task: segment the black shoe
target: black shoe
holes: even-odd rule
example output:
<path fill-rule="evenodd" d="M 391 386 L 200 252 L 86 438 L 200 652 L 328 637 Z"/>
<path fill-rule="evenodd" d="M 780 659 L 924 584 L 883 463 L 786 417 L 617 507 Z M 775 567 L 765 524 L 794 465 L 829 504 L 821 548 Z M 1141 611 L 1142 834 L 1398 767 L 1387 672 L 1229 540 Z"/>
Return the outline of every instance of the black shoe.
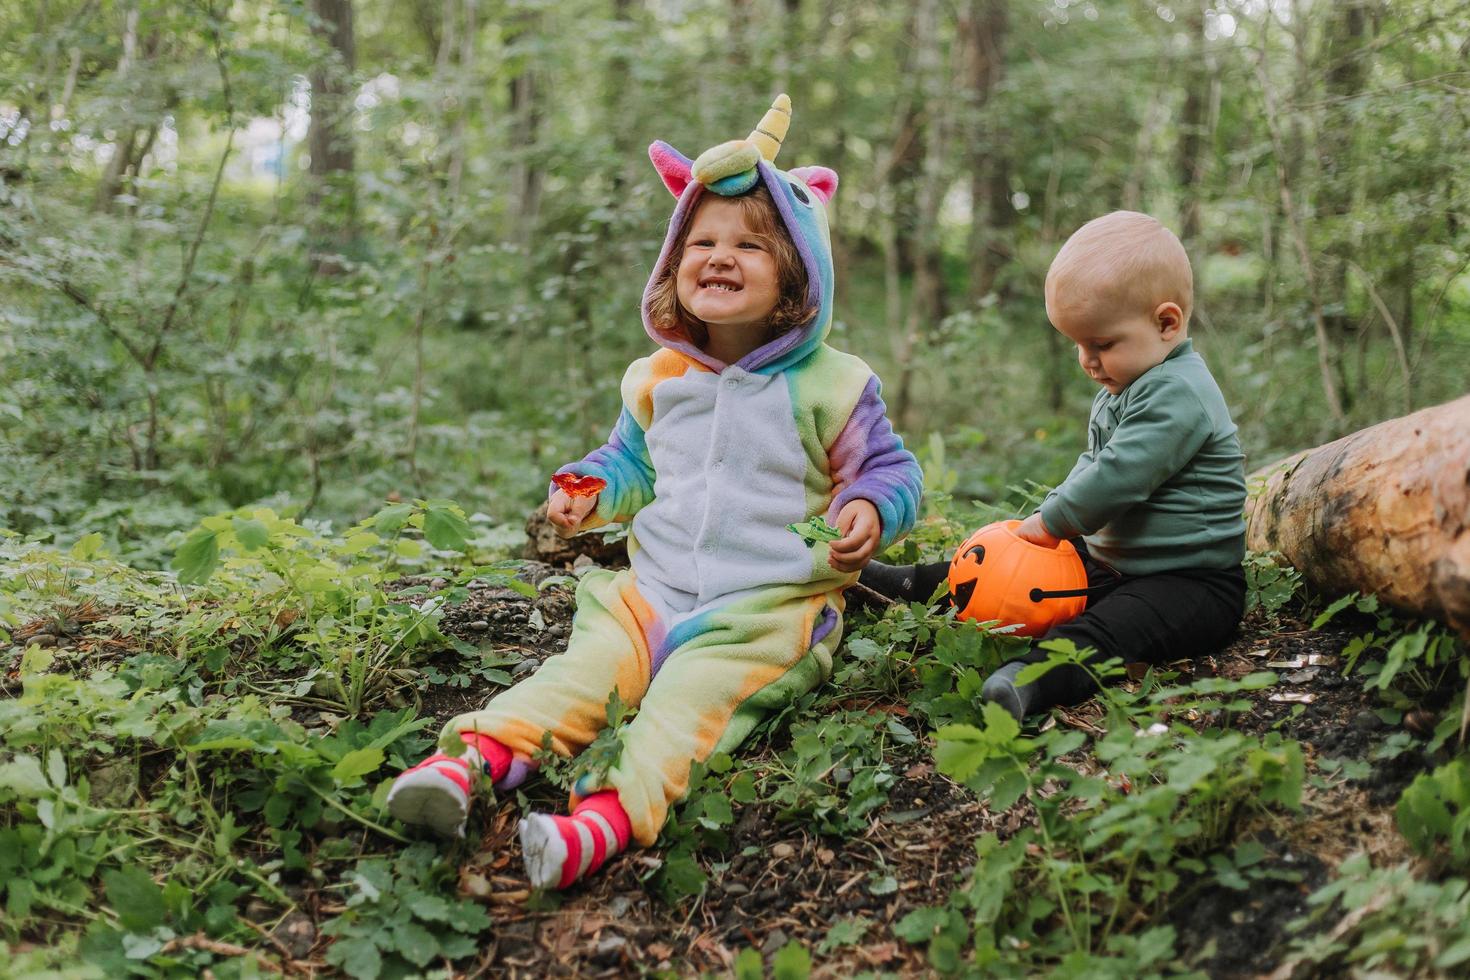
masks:
<path fill-rule="evenodd" d="M 868 563 L 860 572 L 858 584 L 891 599 L 908 600 L 913 593 L 917 566 L 912 564 L 893 566 L 874 561 Z"/>
<path fill-rule="evenodd" d="M 1025 685 L 1016 685 L 1015 678 L 1028 664 L 1022 661 L 1014 661 L 996 670 L 983 684 L 980 695 L 983 700 L 1000 704 L 1019 722 L 1039 706 L 1034 703 L 1039 699 L 1036 681 Z"/>
<path fill-rule="evenodd" d="M 915 564 L 892 566 L 874 561 L 863 568 L 858 581 L 863 586 L 891 599 L 907 602 L 928 602 L 938 588 L 947 578 L 948 564 L 944 562 L 920 565 Z"/>

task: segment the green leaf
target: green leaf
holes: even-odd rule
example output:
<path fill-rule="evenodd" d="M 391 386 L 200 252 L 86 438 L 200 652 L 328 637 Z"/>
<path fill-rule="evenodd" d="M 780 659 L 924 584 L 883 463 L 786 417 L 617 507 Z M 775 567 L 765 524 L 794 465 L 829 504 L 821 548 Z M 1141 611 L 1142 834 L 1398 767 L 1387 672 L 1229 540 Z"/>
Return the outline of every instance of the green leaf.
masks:
<path fill-rule="evenodd" d="M 414 891 L 408 896 L 405 903 L 414 916 L 427 921 L 440 922 L 448 922 L 450 913 L 449 905 L 443 897 L 418 891 Z"/>
<path fill-rule="evenodd" d="M 893 934 L 904 941 L 913 944 L 931 939 L 945 919 L 945 909 L 941 907 L 924 907 L 911 911 L 893 927 Z"/>
<path fill-rule="evenodd" d="M 99 533 L 93 532 L 80 538 L 75 542 L 70 551 L 71 557 L 84 561 L 90 560 L 100 552 L 103 544 L 103 536 Z"/>
<path fill-rule="evenodd" d="M 1313 622 L 1311 628 L 1315 630 L 1319 629 L 1331 620 L 1340 612 L 1358 599 L 1358 593 L 1354 592 L 1343 596 L 1329 605 Z"/>
<path fill-rule="evenodd" d="M 811 957 L 805 947 L 793 940 L 774 955 L 772 963 L 774 980 L 806 980 L 811 971 Z"/>
<path fill-rule="evenodd" d="M 411 921 L 395 923 L 392 929 L 393 945 L 406 959 L 420 967 L 427 965 L 435 956 L 438 951 L 438 943 L 434 935 L 420 924 Z"/>
<path fill-rule="evenodd" d="M 40 760 L 30 755 L 18 755 L 11 761 L 0 765 L 0 790 L 10 790 L 22 797 L 38 797 L 46 795 L 50 792 L 50 787 L 43 773 Z"/>
<path fill-rule="evenodd" d="M 439 550 L 464 552 L 467 548 L 467 538 L 470 532 L 467 521 L 457 513 L 443 507 L 431 507 L 425 511 L 424 533 L 426 538 L 433 547 Z"/>
<path fill-rule="evenodd" d="M 333 778 L 339 783 L 346 784 L 356 782 L 362 777 L 377 770 L 384 761 L 384 754 L 381 749 L 369 746 L 348 752 L 337 762 L 332 771 Z"/>
<path fill-rule="evenodd" d="M 268 544 L 270 536 L 269 530 L 261 521 L 254 519 L 246 519 L 237 517 L 232 520 L 232 530 L 243 548 L 248 552 L 252 552 L 264 547 Z"/>
<path fill-rule="evenodd" d="M 328 963 L 340 967 L 345 974 L 357 980 L 376 980 L 382 969 L 381 955 L 375 943 L 369 938 L 355 936 L 337 940 L 328 950 L 326 956 Z"/>
<path fill-rule="evenodd" d="M 829 542 L 839 540 L 842 536 L 841 532 L 827 522 L 823 516 L 819 515 L 804 522 L 787 525 L 787 529 L 800 537 L 811 547 L 820 542 Z"/>
<path fill-rule="evenodd" d="M 709 793 L 701 798 L 703 814 L 701 818 L 701 822 L 713 829 L 730 824 L 734 818 L 729 798 L 717 793 Z"/>
<path fill-rule="evenodd" d="M 178 580 L 185 584 L 201 584 L 207 581 L 217 566 L 218 562 L 218 545 L 216 532 L 201 529 L 194 532 L 186 541 L 176 554 L 170 565 L 178 574 Z"/>
<path fill-rule="evenodd" d="M 834 923 L 828 930 L 818 948 L 819 954 L 827 954 L 840 947 L 856 944 L 861 941 L 872 924 L 872 920 L 862 916 L 850 916 Z"/>
<path fill-rule="evenodd" d="M 736 980 L 763 980 L 763 964 L 760 952 L 756 949 L 747 947 L 735 958 L 734 971 Z"/>
<path fill-rule="evenodd" d="M 891 875 L 885 875 L 878 877 L 870 876 L 870 882 L 868 888 L 869 893 L 876 896 L 881 896 L 893 894 L 898 890 L 898 883 L 895 877 Z"/>
<path fill-rule="evenodd" d="M 117 914 L 120 922 L 124 928 L 132 932 L 147 932 L 163 924 L 166 916 L 166 907 L 162 890 L 142 868 L 134 866 L 104 874 L 103 881 L 108 900 Z"/>
<path fill-rule="evenodd" d="M 399 530 L 408 520 L 414 509 L 412 504 L 400 503 L 383 508 L 365 523 L 369 523 L 382 533 L 391 534 Z"/>

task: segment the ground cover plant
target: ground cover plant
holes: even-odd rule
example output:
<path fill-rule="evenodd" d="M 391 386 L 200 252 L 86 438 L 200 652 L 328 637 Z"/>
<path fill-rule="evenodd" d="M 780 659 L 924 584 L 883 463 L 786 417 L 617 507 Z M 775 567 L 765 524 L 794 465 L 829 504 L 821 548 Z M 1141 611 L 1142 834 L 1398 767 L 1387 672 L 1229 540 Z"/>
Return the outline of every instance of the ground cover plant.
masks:
<path fill-rule="evenodd" d="M 520 876 L 512 826 L 520 803 L 554 804 L 578 767 L 611 764 L 617 726 L 576 765 L 559 764 L 512 799 L 488 802 L 464 844 L 417 839 L 382 810 L 385 779 L 426 752 L 440 723 L 564 646 L 574 576 L 534 563 L 505 561 L 452 503 L 421 501 L 391 506 L 337 534 L 259 509 L 220 515 L 179 538 L 172 572 L 139 571 L 109 557 L 94 537 L 66 550 L 7 537 L 0 586 L 6 657 L 0 712 L 0 874 L 10 972 L 23 977 L 58 968 L 98 977 L 338 971 L 351 975 L 709 973 L 738 975 L 1171 975 L 1278 969 L 1297 976 L 1347 969 L 1449 974 L 1470 956 L 1464 925 L 1467 781 L 1459 740 L 1465 649 L 1438 627 L 1399 621 L 1362 596 L 1315 604 L 1262 556 L 1252 559 L 1254 611 L 1239 641 L 1212 661 L 1119 678 L 1097 700 L 1026 729 L 977 699 L 980 680 L 1020 642 L 920 604 L 858 608 L 834 679 L 767 721 L 740 753 L 707 761 L 655 849 L 623 856 L 584 887 L 564 896 L 531 895 Z M 942 551 L 965 524 L 935 515 L 906 547 L 917 553 Z M 1065 643 L 1050 651 L 1055 664 L 1079 657 Z"/>

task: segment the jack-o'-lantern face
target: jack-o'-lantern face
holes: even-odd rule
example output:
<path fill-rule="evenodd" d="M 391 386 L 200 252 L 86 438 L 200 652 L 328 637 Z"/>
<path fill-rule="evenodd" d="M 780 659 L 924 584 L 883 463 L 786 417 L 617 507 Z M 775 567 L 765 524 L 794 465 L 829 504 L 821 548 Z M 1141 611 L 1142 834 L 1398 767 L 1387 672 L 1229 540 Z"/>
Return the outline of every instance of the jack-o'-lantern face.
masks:
<path fill-rule="evenodd" d="M 1055 548 L 1042 547 L 1017 537 L 1013 531 L 1021 522 L 1014 520 L 994 523 L 978 530 L 961 544 L 951 563 L 948 578 L 952 597 L 960 619 L 1017 626 L 1016 635 L 1039 636 L 1054 626 L 1077 617 L 1086 606 L 1087 574 L 1073 545 L 1064 541 Z"/>

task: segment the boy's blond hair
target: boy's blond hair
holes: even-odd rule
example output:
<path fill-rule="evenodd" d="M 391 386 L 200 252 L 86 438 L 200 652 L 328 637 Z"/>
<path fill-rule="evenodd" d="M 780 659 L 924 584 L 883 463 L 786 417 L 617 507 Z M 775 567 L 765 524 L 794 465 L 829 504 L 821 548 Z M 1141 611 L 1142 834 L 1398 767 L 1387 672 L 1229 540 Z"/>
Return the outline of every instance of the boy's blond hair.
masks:
<path fill-rule="evenodd" d="M 1164 302 L 1175 302 L 1180 308 L 1187 328 L 1193 303 L 1193 278 L 1188 256 L 1176 235 L 1152 216 L 1132 211 L 1116 211 L 1087 222 L 1068 239 L 1052 262 L 1044 282 L 1047 304 L 1058 305 L 1059 293 L 1068 294 L 1060 305 L 1071 306 L 1105 303 L 1115 308 L 1151 312 Z"/>

